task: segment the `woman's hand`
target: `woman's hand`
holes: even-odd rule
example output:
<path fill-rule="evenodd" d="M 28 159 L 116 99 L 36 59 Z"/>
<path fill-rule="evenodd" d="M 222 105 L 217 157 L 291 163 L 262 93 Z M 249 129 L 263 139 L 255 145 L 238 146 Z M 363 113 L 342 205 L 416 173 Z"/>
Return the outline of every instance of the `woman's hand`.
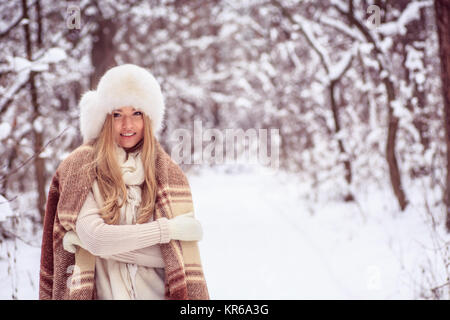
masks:
<path fill-rule="evenodd" d="M 76 251 L 76 246 L 82 247 L 83 249 L 83 246 L 77 234 L 73 231 L 69 231 L 64 235 L 63 242 L 63 246 L 65 250 L 71 253 L 75 253 Z"/>
<path fill-rule="evenodd" d="M 168 220 L 170 239 L 186 241 L 198 241 L 202 239 L 203 233 L 202 228 L 200 223 L 194 216 L 194 212 L 190 212 L 185 214 L 177 216 L 175 218 Z"/>

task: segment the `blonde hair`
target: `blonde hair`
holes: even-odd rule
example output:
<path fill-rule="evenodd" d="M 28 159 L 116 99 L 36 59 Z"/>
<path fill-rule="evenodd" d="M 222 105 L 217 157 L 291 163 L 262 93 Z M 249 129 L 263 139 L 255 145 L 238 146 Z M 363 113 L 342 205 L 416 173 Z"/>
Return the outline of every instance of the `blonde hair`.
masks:
<path fill-rule="evenodd" d="M 104 205 L 100 210 L 100 214 L 106 224 L 117 224 L 120 220 L 120 208 L 125 202 L 127 195 L 127 191 L 117 159 L 114 148 L 114 137 L 113 118 L 111 114 L 108 114 L 102 129 L 98 137 L 94 142 L 93 146 L 94 152 L 94 160 L 93 164 L 96 170 L 96 176 L 100 192 L 104 200 Z M 145 180 L 142 185 L 142 191 L 141 204 L 138 213 L 137 223 L 143 223 L 148 222 L 153 213 L 155 205 L 156 197 L 157 185 L 155 173 L 156 161 L 156 144 L 150 119 L 143 113 L 144 127 L 143 142 L 141 154 L 145 175 Z"/>

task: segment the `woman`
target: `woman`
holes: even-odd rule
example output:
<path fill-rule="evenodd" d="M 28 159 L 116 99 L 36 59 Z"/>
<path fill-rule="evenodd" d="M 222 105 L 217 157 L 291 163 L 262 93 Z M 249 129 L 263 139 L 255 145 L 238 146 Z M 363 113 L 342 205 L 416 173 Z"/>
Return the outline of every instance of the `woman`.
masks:
<path fill-rule="evenodd" d="M 202 230 L 198 221 L 194 218 L 191 192 L 185 175 L 162 148 L 154 136 L 161 129 L 164 112 L 164 103 L 159 84 L 149 72 L 137 66 L 129 64 L 111 68 L 101 79 L 96 90 L 85 93 L 80 102 L 80 128 L 84 143 L 70 154 L 58 167 L 49 190 L 44 225 L 42 246 L 39 295 L 41 299 L 210 299 L 202 269 L 197 243 L 202 238 Z"/>

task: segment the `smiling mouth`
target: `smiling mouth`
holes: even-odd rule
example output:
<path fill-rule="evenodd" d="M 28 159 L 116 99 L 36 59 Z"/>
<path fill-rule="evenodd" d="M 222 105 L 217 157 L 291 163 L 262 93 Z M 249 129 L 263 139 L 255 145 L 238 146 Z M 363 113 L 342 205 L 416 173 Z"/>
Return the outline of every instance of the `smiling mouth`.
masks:
<path fill-rule="evenodd" d="M 130 137 L 135 135 L 137 133 L 129 133 L 125 134 L 119 134 L 123 137 Z"/>

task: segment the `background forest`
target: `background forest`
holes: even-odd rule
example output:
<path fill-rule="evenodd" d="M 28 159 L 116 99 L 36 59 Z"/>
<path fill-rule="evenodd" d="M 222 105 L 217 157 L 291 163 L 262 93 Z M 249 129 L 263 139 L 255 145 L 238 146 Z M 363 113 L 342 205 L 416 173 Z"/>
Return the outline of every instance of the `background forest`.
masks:
<path fill-rule="evenodd" d="M 179 163 L 190 178 L 197 212 L 206 233 L 200 246 L 211 298 L 284 298 L 288 299 L 315 298 L 450 299 L 450 221 L 446 214 L 447 170 L 448 165 L 445 100 L 443 94 L 449 91 L 441 65 L 442 48 L 449 45 L 448 27 L 440 43 L 436 13 L 446 8 L 448 24 L 450 13 L 448 1 L 415 0 L 384 1 L 347 0 L 151 1 L 95 1 L 1 0 L 0 5 L 0 282 L 0 299 L 37 299 L 41 227 L 49 184 L 58 164 L 82 142 L 78 123 L 79 111 L 77 105 L 83 92 L 96 86 L 99 79 L 111 66 L 132 62 L 148 69 L 159 80 L 166 102 L 166 122 L 159 140 L 169 154 L 175 143 L 170 134 L 180 127 L 194 133 L 196 122 L 201 121 L 202 129 L 269 129 L 278 129 L 279 138 L 271 141 L 279 149 L 279 166 L 270 168 L 242 163 L 217 165 L 194 147 L 191 156 L 202 159 L 200 164 Z M 304 275 L 283 281 L 280 263 L 285 263 L 291 272 Z M 226 269 L 239 274 L 233 291 L 224 274 Z M 245 268 L 227 268 L 228 257 L 236 257 Z M 329 282 L 314 266 L 315 260 L 333 280 Z M 250 254 L 239 249 L 243 242 L 258 250 Z M 373 252 L 369 265 L 358 265 Z M 288 281 L 295 281 L 297 288 L 287 289 Z M 312 258 L 321 251 L 321 259 Z M 236 147 L 242 152 L 246 144 Z"/>

